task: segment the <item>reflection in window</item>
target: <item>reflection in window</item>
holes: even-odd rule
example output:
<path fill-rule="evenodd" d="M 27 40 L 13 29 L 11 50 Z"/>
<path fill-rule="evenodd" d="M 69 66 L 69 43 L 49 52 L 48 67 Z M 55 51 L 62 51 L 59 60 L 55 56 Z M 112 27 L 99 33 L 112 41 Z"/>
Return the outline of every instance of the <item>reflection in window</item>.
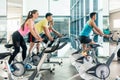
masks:
<path fill-rule="evenodd" d="M 93 0 L 93 11 L 97 11 L 98 9 L 98 0 Z"/>
<path fill-rule="evenodd" d="M 89 19 L 89 16 L 86 16 L 86 23 Z"/>
<path fill-rule="evenodd" d="M 86 10 L 86 15 L 90 14 L 89 13 L 89 8 L 90 10 L 89 4 L 90 0 L 85 0 L 85 5 L 88 5 L 84 7 L 86 8 L 85 12 Z"/>
<path fill-rule="evenodd" d="M 7 34 L 7 18 L 5 17 L 0 17 L 0 41 L 2 37 L 3 38 L 5 39 L 1 42 L 6 42 Z"/>

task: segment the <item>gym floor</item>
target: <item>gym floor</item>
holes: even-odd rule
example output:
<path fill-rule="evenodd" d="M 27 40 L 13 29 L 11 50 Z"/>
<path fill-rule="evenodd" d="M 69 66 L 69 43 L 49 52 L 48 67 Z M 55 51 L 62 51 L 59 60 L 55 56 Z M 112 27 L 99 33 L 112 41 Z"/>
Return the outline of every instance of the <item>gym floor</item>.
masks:
<path fill-rule="evenodd" d="M 44 80 L 67 80 L 73 76 L 78 73 L 75 68 L 75 67 L 72 66 L 70 62 L 69 58 L 63 58 L 63 62 L 62 66 L 57 66 L 56 64 L 55 69 L 56 70 L 52 73 L 48 72 L 50 71 L 45 71 L 42 73 L 43 75 Z M 114 61 L 114 63 L 113 61 L 110 67 L 111 71 L 109 78 L 106 80 L 115 80 L 115 79 L 119 74 L 120 76 L 120 63 Z M 70 80 L 84 80 L 82 79 L 78 76 L 79 77 L 77 77 L 73 79 Z M 67 55 L 70 55 L 68 54 L 72 52 L 72 49 L 69 49 L 67 53 Z M 29 74 L 32 72 L 30 71 L 27 73 Z M 18 80 L 20 80 L 19 78 Z"/>
<path fill-rule="evenodd" d="M 62 66 L 57 66 L 55 67 L 55 71 L 52 73 L 48 72 L 50 71 L 45 71 L 43 72 L 43 76 L 44 80 L 68 80 L 73 76 L 76 74 L 78 74 L 77 69 L 76 71 L 75 67 L 72 66 L 70 62 L 69 58 L 63 58 L 63 62 Z M 111 72 L 109 78 L 106 80 L 115 80 L 116 77 L 120 75 L 120 63 L 119 63 L 115 61 L 113 61 L 110 67 Z M 78 76 L 79 77 L 77 77 L 73 79 L 70 80 L 84 80 L 82 79 Z M 72 50 L 69 50 L 68 53 L 72 52 Z"/>
<path fill-rule="evenodd" d="M 43 72 L 43 76 L 44 80 L 67 80 L 71 78 L 73 76 L 78 73 L 76 70 L 71 64 L 68 58 L 64 58 L 63 61 L 64 61 L 62 66 L 56 66 L 56 68 L 54 72 L 52 73 L 48 72 L 50 71 L 45 71 Z M 113 62 L 110 67 L 111 71 L 111 73 L 108 79 L 106 80 L 115 80 L 115 79 L 118 75 L 119 73 L 120 75 L 120 63 L 116 62 Z M 70 80 L 84 80 L 80 78 L 81 77 L 77 77 L 73 79 Z"/>

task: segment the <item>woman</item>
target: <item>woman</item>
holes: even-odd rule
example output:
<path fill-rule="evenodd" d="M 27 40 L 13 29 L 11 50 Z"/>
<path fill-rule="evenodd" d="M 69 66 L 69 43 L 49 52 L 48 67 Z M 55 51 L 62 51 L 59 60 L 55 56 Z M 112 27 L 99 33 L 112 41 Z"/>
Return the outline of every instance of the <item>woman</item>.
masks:
<path fill-rule="evenodd" d="M 14 59 L 17 54 L 18 54 L 20 50 L 20 46 L 22 49 L 22 54 L 23 62 L 26 57 L 26 51 L 27 49 L 26 44 L 23 38 L 23 37 L 29 33 L 29 32 L 37 39 L 35 40 L 42 41 L 42 39 L 39 35 L 39 33 L 38 35 L 34 27 L 34 22 L 36 18 L 38 18 L 39 15 L 37 10 L 31 10 L 33 11 L 29 11 L 27 18 L 23 24 L 22 24 L 20 29 L 17 31 L 13 33 L 12 37 L 14 48 L 15 49 L 9 60 L 9 64 L 11 64 L 11 63 Z"/>

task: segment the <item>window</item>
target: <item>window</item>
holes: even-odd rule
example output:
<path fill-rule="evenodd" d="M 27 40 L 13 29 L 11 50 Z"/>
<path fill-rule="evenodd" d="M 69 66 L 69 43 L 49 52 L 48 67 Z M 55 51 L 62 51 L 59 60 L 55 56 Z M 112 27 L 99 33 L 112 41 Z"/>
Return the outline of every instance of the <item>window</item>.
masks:
<path fill-rule="evenodd" d="M 5 17 L 0 17 L 0 38 L 5 38 L 5 42 L 6 42 L 7 34 L 7 18 Z M 4 42 L 3 40 L 2 42 Z"/>
<path fill-rule="evenodd" d="M 114 20 L 113 21 L 113 28 L 120 28 L 120 19 L 116 19 Z"/>

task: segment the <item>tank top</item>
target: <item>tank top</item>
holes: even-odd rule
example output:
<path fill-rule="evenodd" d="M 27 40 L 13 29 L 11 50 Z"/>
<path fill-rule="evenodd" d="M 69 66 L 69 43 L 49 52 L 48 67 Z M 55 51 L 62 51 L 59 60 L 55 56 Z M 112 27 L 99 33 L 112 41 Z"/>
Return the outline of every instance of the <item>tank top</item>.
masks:
<path fill-rule="evenodd" d="M 93 27 L 88 24 L 90 23 L 86 23 L 83 29 L 80 34 L 80 36 L 84 36 L 89 37 L 90 34 L 93 28 Z"/>
<path fill-rule="evenodd" d="M 23 31 L 21 27 L 18 31 L 22 36 L 26 36 L 30 31 L 30 30 L 27 24 L 24 25 L 24 29 Z"/>

